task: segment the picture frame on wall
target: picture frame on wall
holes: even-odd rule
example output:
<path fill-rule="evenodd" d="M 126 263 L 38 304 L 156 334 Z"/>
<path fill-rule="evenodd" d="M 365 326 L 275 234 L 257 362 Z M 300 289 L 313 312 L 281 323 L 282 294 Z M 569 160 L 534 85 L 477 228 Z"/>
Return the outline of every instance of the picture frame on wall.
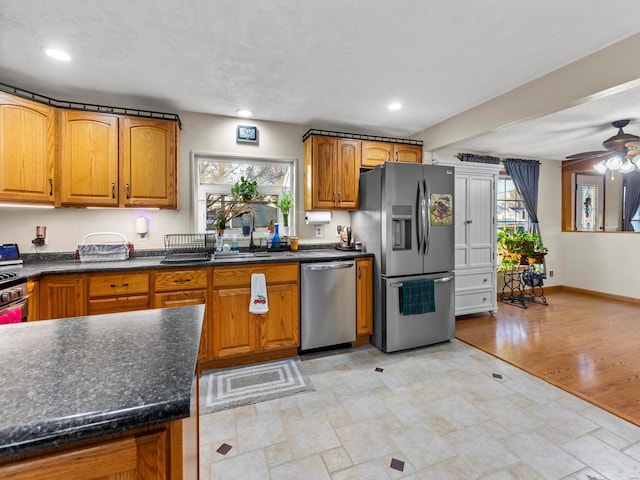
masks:
<path fill-rule="evenodd" d="M 237 142 L 248 143 L 258 143 L 258 130 L 256 126 L 238 125 L 237 127 L 236 134 Z"/>

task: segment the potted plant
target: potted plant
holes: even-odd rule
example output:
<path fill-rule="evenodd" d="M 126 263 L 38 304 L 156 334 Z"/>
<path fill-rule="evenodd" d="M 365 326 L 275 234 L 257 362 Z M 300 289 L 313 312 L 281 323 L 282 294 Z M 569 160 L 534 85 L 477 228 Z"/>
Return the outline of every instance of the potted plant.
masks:
<path fill-rule="evenodd" d="M 497 240 L 498 252 L 500 256 L 500 262 L 498 270 L 502 271 L 515 269 L 522 264 L 542 263 L 544 255 L 549 251 L 541 242 L 538 234 L 521 231 L 512 232 L 506 229 L 504 229 L 498 233 Z"/>
<path fill-rule="evenodd" d="M 283 226 L 288 228 L 288 222 L 292 201 L 292 194 L 288 191 L 284 190 L 280 198 L 279 202 L 277 206 L 281 210 L 283 218 Z"/>
<path fill-rule="evenodd" d="M 243 202 L 248 202 L 252 201 L 256 199 L 259 193 L 258 192 L 257 181 L 248 181 L 245 177 L 241 177 L 240 182 L 235 183 L 231 190 L 232 195 Z"/>

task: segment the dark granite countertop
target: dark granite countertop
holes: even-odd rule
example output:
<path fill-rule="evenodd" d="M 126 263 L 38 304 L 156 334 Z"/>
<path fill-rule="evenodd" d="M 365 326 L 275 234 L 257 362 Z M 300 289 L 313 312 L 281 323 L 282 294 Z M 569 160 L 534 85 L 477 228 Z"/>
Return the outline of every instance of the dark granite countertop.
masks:
<path fill-rule="evenodd" d="M 0 457 L 124 431 L 139 427 L 172 421 L 190 416 L 191 391 L 196 369 L 197 355 L 204 314 L 204 305 L 199 305 L 5 325 L 0 326 L 0 442 Z"/>
<path fill-rule="evenodd" d="M 81 262 L 77 260 L 49 261 L 24 263 L 24 267 L 17 270 L 24 276 L 34 278 L 41 275 L 62 274 L 108 272 L 135 270 L 182 268 L 202 268 L 214 266 L 251 264 L 259 263 L 312 262 L 350 259 L 371 256 L 373 254 L 360 251 L 344 251 L 333 249 L 317 249 L 315 250 L 302 250 L 295 252 L 275 252 L 266 254 L 260 253 L 252 254 L 243 252 L 238 255 L 227 255 L 221 254 L 214 257 L 211 261 L 203 262 L 194 262 L 178 264 L 168 264 L 160 263 L 165 256 L 135 257 L 127 260 L 108 262 Z"/>

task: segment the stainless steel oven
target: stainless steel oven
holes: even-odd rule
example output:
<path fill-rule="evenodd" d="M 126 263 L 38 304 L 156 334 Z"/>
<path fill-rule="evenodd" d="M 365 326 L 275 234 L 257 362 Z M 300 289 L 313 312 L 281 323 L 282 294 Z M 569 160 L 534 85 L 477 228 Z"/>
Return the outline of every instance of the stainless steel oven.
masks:
<path fill-rule="evenodd" d="M 12 323 L 26 322 L 28 311 L 28 293 L 26 280 L 13 271 L 0 271 L 0 325 Z"/>

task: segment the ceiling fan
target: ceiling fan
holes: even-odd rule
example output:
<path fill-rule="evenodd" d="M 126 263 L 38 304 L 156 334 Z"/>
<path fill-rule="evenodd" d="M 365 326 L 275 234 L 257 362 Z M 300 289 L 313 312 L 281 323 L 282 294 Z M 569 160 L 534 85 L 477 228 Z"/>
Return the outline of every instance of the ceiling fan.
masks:
<path fill-rule="evenodd" d="M 629 124 L 630 120 L 626 120 L 618 120 L 611 123 L 613 127 L 619 129 L 617 134 L 605 140 L 602 144 L 606 150 L 602 151 L 594 151 L 584 152 L 568 156 L 566 159 L 571 160 L 601 160 L 593 166 L 599 173 L 605 173 L 607 169 L 614 171 L 620 170 L 624 174 L 640 168 L 640 137 L 632 134 L 625 133 L 622 129 Z"/>

